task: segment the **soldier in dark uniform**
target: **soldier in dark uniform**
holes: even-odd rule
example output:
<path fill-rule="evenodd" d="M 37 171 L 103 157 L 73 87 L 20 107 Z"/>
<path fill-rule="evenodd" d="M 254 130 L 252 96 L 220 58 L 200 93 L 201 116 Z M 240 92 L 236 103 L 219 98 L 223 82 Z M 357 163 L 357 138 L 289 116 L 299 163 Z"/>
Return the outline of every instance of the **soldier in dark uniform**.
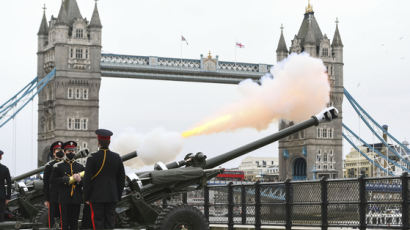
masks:
<path fill-rule="evenodd" d="M 2 164 L 0 164 L 0 222 L 4 222 L 5 209 L 11 197 L 11 180 L 9 171 L 8 167 Z M 0 150 L 0 159 L 1 161 L 4 152 Z M 7 185 L 7 190 L 5 187 L 5 181 Z"/>
<path fill-rule="evenodd" d="M 64 160 L 58 163 L 54 164 L 52 175 L 52 183 L 58 187 L 58 197 L 61 220 L 62 226 L 61 230 L 72 229 L 78 229 L 78 222 L 81 203 L 83 202 L 82 195 L 82 184 L 81 179 L 80 172 L 84 171 L 84 166 L 75 161 L 74 157 L 75 155 L 75 150 L 77 146 L 77 143 L 73 141 L 70 141 L 63 144 L 65 155 Z M 75 180 L 76 181 L 72 184 L 69 183 L 69 179 L 72 175 Z"/>
<path fill-rule="evenodd" d="M 100 129 L 96 131 L 100 150 L 92 154 L 87 158 L 84 180 L 84 197 L 86 202 L 90 205 L 93 227 L 93 229 L 110 229 L 114 228 L 115 222 L 115 205 L 120 200 L 124 188 L 125 178 L 124 166 L 121 158 L 118 154 L 113 152 L 108 149 L 110 142 L 110 138 L 113 134 L 110 130 Z"/>
<path fill-rule="evenodd" d="M 60 141 L 55 141 L 50 147 L 50 153 L 52 160 L 47 163 L 45 167 L 43 179 L 44 184 L 43 189 L 45 200 L 44 204 L 48 209 L 48 218 L 49 228 L 53 227 L 55 223 L 55 218 L 59 218 L 60 216 L 59 208 L 58 203 L 58 199 L 56 186 L 51 186 L 50 179 L 53 167 L 54 164 L 61 161 L 64 156 L 64 152 L 62 151 L 62 147 L 63 143 Z"/>

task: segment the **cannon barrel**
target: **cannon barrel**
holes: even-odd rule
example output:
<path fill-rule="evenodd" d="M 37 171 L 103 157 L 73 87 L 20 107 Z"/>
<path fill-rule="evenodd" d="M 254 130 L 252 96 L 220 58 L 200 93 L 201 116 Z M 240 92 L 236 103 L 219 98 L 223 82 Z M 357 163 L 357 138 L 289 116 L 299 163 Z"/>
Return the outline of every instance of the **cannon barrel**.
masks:
<path fill-rule="evenodd" d="M 44 172 L 45 166 L 42 166 L 38 168 L 22 174 L 18 176 L 11 178 L 11 182 L 22 180 L 22 179 L 27 178 L 34 175 L 42 172 L 43 170 Z"/>
<path fill-rule="evenodd" d="M 121 158 L 123 162 L 126 161 L 127 161 L 138 156 L 137 152 L 135 151 L 132 152 L 121 156 Z"/>
<path fill-rule="evenodd" d="M 122 162 L 127 161 L 138 156 L 137 152 L 135 151 L 132 152 L 121 156 Z M 69 184 L 71 184 L 75 182 L 75 180 L 73 176 L 72 176 L 70 177 L 69 178 Z M 81 177 L 84 177 L 85 172 L 83 171 L 79 173 Z"/>
<path fill-rule="evenodd" d="M 166 167 L 169 169 L 177 168 L 185 165 L 186 163 L 186 161 L 184 160 L 180 160 L 182 161 L 176 161 L 166 164 Z"/>
<path fill-rule="evenodd" d="M 322 122 L 329 121 L 338 117 L 338 111 L 335 107 L 330 107 L 323 110 L 323 111 L 307 120 L 287 128 L 283 129 L 276 133 L 255 141 L 249 144 L 240 147 L 233 150 L 207 160 L 206 161 L 205 169 L 209 169 L 220 165 L 226 162 L 267 145 L 304 129 L 315 126 Z"/>
<path fill-rule="evenodd" d="M 87 157 L 89 153 L 89 150 L 88 149 L 84 149 L 82 150 L 77 153 L 76 154 L 74 157 L 74 159 L 78 159 Z"/>
<path fill-rule="evenodd" d="M 37 174 L 43 172 L 45 168 L 45 165 L 38 168 L 22 174 L 12 178 L 11 181 L 12 182 L 21 180 Z M 89 153 L 87 148 L 83 150 L 79 151 L 75 156 L 74 158 L 77 159 L 87 157 L 88 153 Z"/>

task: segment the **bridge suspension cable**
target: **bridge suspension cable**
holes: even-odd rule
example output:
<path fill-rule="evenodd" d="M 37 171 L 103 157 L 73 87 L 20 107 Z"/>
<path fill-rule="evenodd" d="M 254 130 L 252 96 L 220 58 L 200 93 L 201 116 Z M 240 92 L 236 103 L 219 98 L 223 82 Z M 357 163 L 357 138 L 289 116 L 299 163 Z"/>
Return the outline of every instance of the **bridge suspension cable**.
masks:
<path fill-rule="evenodd" d="M 398 154 L 396 150 L 391 148 L 384 140 L 375 130 L 375 129 L 371 127 L 370 122 L 372 122 L 375 126 L 389 137 L 399 146 L 405 150 L 406 152 L 410 152 L 410 149 L 408 148 L 399 141 L 385 129 L 370 116 L 351 95 L 346 89 L 344 89 L 344 93 L 349 102 L 360 117 L 363 121 L 368 127 L 383 144 L 387 147 L 396 155 L 400 158 L 404 157 L 399 154 Z M 406 159 L 402 159 L 408 164 L 410 164 Z"/>
<path fill-rule="evenodd" d="M 39 94 L 41 91 L 54 76 L 55 76 L 56 70 L 54 69 L 39 81 L 37 76 L 22 89 L 12 97 L 0 106 L 0 129 L 11 120 L 15 118 L 15 117 L 28 103 L 33 100 L 35 96 Z"/>
<path fill-rule="evenodd" d="M 378 149 L 376 149 L 374 144 L 370 145 L 361 138 L 360 139 L 360 135 L 355 134 L 348 126 L 343 123 L 342 125 L 345 131 L 348 131 L 342 133 L 343 138 L 349 142 L 352 146 L 372 164 L 386 173 L 390 175 L 394 175 L 393 171 L 398 171 L 397 169 L 407 172 L 409 172 L 410 163 L 408 160 L 408 153 L 410 152 L 408 148 L 400 142 L 370 116 L 358 103 L 345 88 L 344 90 L 344 94 L 351 105 L 360 118 L 366 125 L 374 136 L 381 141 L 381 143 L 386 149 L 386 154 L 381 153 Z M 365 146 L 374 153 L 379 157 L 373 160 L 357 146 Z M 396 144 L 390 144 L 376 131 L 380 131 L 390 137 Z M 376 162 L 382 159 L 386 162 L 388 162 L 387 166 L 383 167 L 380 163 Z M 360 144 L 356 146 L 350 138 L 357 140 Z M 395 157 L 389 157 L 389 153 L 393 153 Z M 396 170 L 393 170 L 393 166 L 396 166 Z"/>

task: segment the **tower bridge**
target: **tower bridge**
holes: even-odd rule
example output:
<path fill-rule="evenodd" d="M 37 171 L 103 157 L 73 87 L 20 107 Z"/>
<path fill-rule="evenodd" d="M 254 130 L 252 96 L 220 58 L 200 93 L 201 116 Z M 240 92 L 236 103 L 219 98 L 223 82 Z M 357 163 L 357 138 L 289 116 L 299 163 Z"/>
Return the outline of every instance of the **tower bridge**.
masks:
<path fill-rule="evenodd" d="M 268 64 L 231 62 L 220 60 L 218 56 L 206 55 L 201 55 L 199 59 L 189 59 L 149 56 L 126 55 L 102 53 L 102 27 L 98 7 L 96 2 L 90 21 L 82 16 L 76 0 L 63 0 L 57 17 L 52 17 L 48 20 L 44 11 L 38 34 L 38 60 L 37 75 L 40 82 L 51 70 L 55 69 L 55 76 L 38 95 L 38 164 L 42 164 L 47 160 L 49 144 L 58 139 L 69 140 L 76 140 L 82 148 L 95 149 L 97 145 L 93 132 L 98 128 L 99 94 L 101 79 L 105 77 L 200 82 L 230 84 L 236 84 L 245 79 L 259 80 L 261 76 L 267 74 L 272 66 Z M 342 176 L 342 153 L 341 118 L 318 129 L 307 129 L 301 136 L 279 141 L 281 178 L 290 177 L 304 179 L 310 179 L 320 176 L 328 176 L 334 178 Z M 321 58 L 328 69 L 329 78 L 331 85 L 330 104 L 342 111 L 343 85 L 343 47 L 337 25 L 332 43 L 322 32 L 314 16 L 313 8 L 309 5 L 306 11 L 299 31 L 292 41 L 292 45 L 288 48 L 285 41 L 282 26 L 281 34 L 276 52 L 278 61 L 285 59 L 290 52 L 300 53 L 305 52 L 314 57 Z M 323 167 L 311 170 L 315 165 L 318 151 L 322 151 L 332 155 L 325 164 L 328 168 Z M 324 130 L 332 130 L 326 139 L 316 133 Z M 281 128 L 292 125 L 292 121 L 281 121 Z"/>

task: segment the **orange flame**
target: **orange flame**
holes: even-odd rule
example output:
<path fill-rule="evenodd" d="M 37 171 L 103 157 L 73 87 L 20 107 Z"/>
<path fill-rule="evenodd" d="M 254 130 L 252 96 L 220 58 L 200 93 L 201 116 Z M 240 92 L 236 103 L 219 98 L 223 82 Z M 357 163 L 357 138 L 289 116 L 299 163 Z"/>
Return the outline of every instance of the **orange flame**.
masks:
<path fill-rule="evenodd" d="M 182 134 L 183 137 L 186 138 L 191 136 L 198 135 L 205 133 L 209 130 L 223 123 L 225 123 L 232 119 L 232 115 L 227 114 L 229 115 L 224 115 L 220 117 L 214 119 L 210 121 L 196 127 L 190 130 L 184 131 Z"/>

